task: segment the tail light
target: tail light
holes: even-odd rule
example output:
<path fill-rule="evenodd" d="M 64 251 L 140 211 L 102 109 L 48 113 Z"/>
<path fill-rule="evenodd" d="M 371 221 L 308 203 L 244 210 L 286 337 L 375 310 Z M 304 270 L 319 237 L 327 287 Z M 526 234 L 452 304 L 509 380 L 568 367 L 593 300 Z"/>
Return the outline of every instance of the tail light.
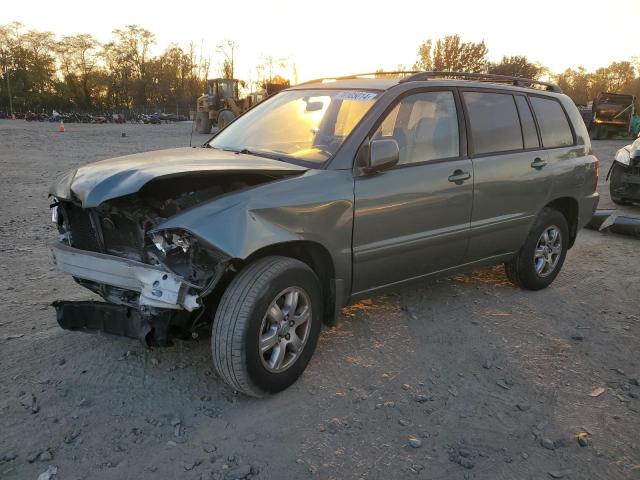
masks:
<path fill-rule="evenodd" d="M 594 192 L 598 189 L 597 188 L 599 177 L 599 161 L 596 157 L 595 159 L 594 168 L 594 179 L 593 190 Z"/>

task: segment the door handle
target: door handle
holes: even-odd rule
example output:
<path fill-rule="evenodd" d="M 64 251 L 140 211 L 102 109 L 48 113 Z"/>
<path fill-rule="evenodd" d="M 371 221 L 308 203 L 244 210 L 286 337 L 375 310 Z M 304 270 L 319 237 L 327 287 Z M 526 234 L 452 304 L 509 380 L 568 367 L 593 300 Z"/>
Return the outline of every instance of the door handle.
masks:
<path fill-rule="evenodd" d="M 536 157 L 532 163 L 530 165 L 531 167 L 536 169 L 540 169 L 547 165 L 547 162 L 538 157 Z"/>
<path fill-rule="evenodd" d="M 461 184 L 466 180 L 470 179 L 471 177 L 470 173 L 458 169 L 454 171 L 452 175 L 448 177 L 448 181 L 459 185 Z"/>

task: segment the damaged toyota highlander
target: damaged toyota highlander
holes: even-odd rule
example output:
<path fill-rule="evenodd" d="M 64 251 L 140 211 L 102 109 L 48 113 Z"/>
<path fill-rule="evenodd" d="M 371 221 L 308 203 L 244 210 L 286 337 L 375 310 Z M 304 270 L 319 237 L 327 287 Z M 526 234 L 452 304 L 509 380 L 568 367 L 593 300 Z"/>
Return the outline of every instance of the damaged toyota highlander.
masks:
<path fill-rule="evenodd" d="M 503 262 L 509 279 L 524 289 L 537 290 L 548 286 L 557 276 L 579 229 L 588 222 L 597 204 L 598 160 L 593 156 L 588 133 L 576 106 L 553 84 L 492 75 L 416 72 L 392 75 L 363 75 L 311 81 L 282 91 L 242 115 L 199 148 L 181 148 L 136 154 L 89 164 L 62 175 L 51 188 L 52 216 L 60 237 L 50 248 L 54 264 L 104 301 L 55 302 L 58 324 L 67 330 L 108 333 L 139 339 L 151 345 L 166 345 L 174 339 L 211 335 L 212 362 L 219 376 L 236 390 L 256 397 L 286 389 L 303 373 L 315 349 L 322 323 L 333 325 L 341 307 L 362 298 L 416 281 Z"/>

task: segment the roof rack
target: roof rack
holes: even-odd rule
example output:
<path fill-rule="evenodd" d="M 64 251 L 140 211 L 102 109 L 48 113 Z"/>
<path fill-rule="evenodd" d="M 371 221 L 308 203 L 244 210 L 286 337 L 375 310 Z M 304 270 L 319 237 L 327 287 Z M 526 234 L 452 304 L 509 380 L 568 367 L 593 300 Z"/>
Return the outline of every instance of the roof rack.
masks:
<path fill-rule="evenodd" d="M 400 83 L 415 81 L 419 81 L 442 78 L 450 78 L 463 79 L 486 82 L 509 84 L 520 87 L 541 89 L 558 93 L 563 93 L 561 89 L 557 84 L 519 77 L 480 73 L 458 72 L 436 71 L 424 71 L 412 74 L 401 79 Z"/>
<path fill-rule="evenodd" d="M 398 77 L 405 77 L 414 75 L 423 72 L 415 71 L 384 71 L 380 72 L 374 72 L 354 74 L 345 76 L 327 77 L 319 78 L 299 83 L 298 85 L 311 84 L 309 83 L 327 82 L 341 80 L 346 80 L 362 78 L 375 78 Z"/>

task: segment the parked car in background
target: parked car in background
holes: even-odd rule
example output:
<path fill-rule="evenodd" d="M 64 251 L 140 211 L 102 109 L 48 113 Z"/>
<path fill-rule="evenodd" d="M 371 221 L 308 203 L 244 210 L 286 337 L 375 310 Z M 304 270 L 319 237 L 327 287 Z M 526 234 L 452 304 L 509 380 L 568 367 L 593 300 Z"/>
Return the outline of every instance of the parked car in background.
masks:
<path fill-rule="evenodd" d="M 617 151 L 615 158 L 607 175 L 607 179 L 610 180 L 610 195 L 613 202 L 620 205 L 628 205 L 634 202 L 640 202 L 640 135 L 633 143 L 622 148 Z"/>
<path fill-rule="evenodd" d="M 527 291 L 543 289 L 555 280 L 580 228 L 589 221 L 597 204 L 598 160 L 594 157 L 586 127 L 575 105 L 557 86 L 543 82 L 491 75 L 424 72 L 393 77 L 370 74 L 312 81 L 283 90 L 242 115 L 199 148 L 181 148 L 136 154 L 90 164 L 63 174 L 52 187 L 52 217 L 60 236 L 50 249 L 54 263 L 83 286 L 101 296 L 106 302 L 56 302 L 57 320 L 65 330 L 104 331 L 164 345 L 181 332 L 194 337 L 210 331 L 214 370 L 234 389 L 256 397 L 286 389 L 303 373 L 314 351 L 322 323 L 334 324 L 340 307 L 385 290 L 486 265 L 504 264 L 509 279 Z"/>

